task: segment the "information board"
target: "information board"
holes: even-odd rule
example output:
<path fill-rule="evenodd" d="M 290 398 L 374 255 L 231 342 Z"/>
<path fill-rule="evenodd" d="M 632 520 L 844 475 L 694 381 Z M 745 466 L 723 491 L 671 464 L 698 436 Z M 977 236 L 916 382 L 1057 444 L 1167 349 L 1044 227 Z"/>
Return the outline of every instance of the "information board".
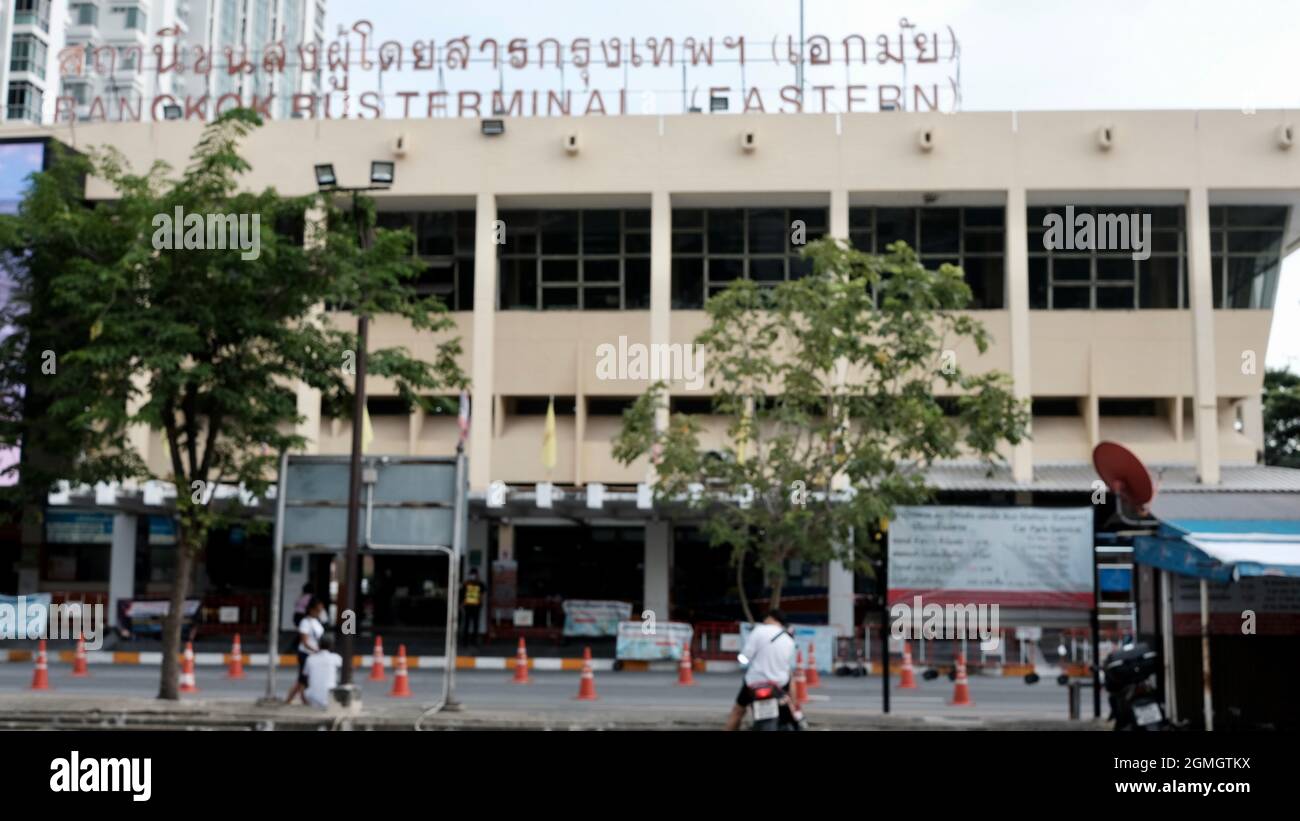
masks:
<path fill-rule="evenodd" d="M 1085 508 L 934 506 L 898 507 L 888 532 L 888 603 L 910 602 L 919 595 L 926 604 L 998 604 L 1005 607 L 1093 608 L 1093 510 Z"/>

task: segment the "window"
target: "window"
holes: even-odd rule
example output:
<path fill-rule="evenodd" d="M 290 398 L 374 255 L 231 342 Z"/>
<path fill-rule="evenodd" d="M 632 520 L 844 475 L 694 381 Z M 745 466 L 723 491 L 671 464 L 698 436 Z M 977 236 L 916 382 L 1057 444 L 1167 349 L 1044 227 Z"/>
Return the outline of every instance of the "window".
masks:
<path fill-rule="evenodd" d="M 411 253 L 420 258 L 427 266 L 416 283 L 416 291 L 423 295 L 435 295 L 451 310 L 468 311 L 473 309 L 475 215 L 472 210 L 455 211 L 412 212 L 406 211 L 380 211 L 377 216 L 377 227 L 391 230 L 408 229 L 415 235 Z"/>
<path fill-rule="evenodd" d="M 144 10 L 137 6 L 119 6 L 112 9 L 112 13 L 124 15 L 123 28 L 127 30 L 135 30 L 144 31 L 147 27 L 147 16 Z"/>
<path fill-rule="evenodd" d="M 1032 398 L 1032 417 L 1075 417 L 1080 416 L 1080 410 L 1079 399 L 1074 397 L 1052 397 L 1048 398 Z"/>
<path fill-rule="evenodd" d="M 36 85 L 26 82 L 13 82 L 9 84 L 7 96 L 7 120 L 28 120 L 40 123 L 43 98 L 42 92 Z"/>
<path fill-rule="evenodd" d="M 672 309 L 700 309 L 706 300 L 737 279 L 751 279 L 763 286 L 796 279 L 811 273 L 811 263 L 800 256 L 803 242 L 796 244 L 796 238 L 809 243 L 822 237 L 827 231 L 827 208 L 719 208 L 715 209 L 674 209 L 672 219 Z"/>
<path fill-rule="evenodd" d="M 98 7 L 90 3 L 73 3 L 70 7 L 70 17 L 73 25 L 97 26 L 98 22 Z"/>
<path fill-rule="evenodd" d="M 576 398 L 572 396 L 518 396 L 505 398 L 504 402 L 507 414 L 513 416 L 546 416 L 552 398 L 554 402 L 554 413 L 558 416 L 573 416 L 576 412 Z"/>
<path fill-rule="evenodd" d="M 31 72 L 42 78 L 46 76 L 46 63 L 47 47 L 45 43 L 34 35 L 26 34 L 17 34 L 12 39 L 11 48 L 10 70 L 16 72 L 22 71 Z"/>
<path fill-rule="evenodd" d="M 504 310 L 590 310 L 649 309 L 650 289 L 650 221 L 649 210 L 596 209 L 506 210 L 499 215 L 505 226 L 505 243 L 499 247 L 500 277 L 499 307 Z"/>
<path fill-rule="evenodd" d="M 35 25 L 47 32 L 49 31 L 49 20 L 51 5 L 51 0 L 16 0 L 14 7 L 14 25 Z"/>
<path fill-rule="evenodd" d="M 1215 308 L 1244 309 L 1271 309 L 1274 303 L 1280 269 L 1284 233 L 1289 215 L 1287 206 L 1221 206 L 1210 208 L 1213 304 Z"/>
<path fill-rule="evenodd" d="M 1004 308 L 1005 213 L 1002 207 L 858 207 L 849 209 L 850 239 L 856 249 L 883 255 L 893 242 L 903 241 L 918 253 L 921 262 L 926 268 L 935 269 L 946 262 L 962 268 L 965 280 L 972 291 L 971 309 L 995 310 Z"/>
<path fill-rule="evenodd" d="M 1045 222 L 1050 214 L 1059 216 L 1066 232 L 1077 230 L 1066 221 L 1068 215 L 1065 206 L 1031 207 L 1027 211 L 1030 291 L 1030 309 L 1128 310 L 1137 309 L 1176 309 L 1187 305 L 1184 215 L 1183 206 L 1078 206 L 1072 206 L 1076 226 L 1084 215 L 1091 218 L 1095 231 L 1089 249 L 1047 247 Z M 1144 260 L 1133 260 L 1134 247 L 1126 219 L 1122 225 L 1113 218 L 1137 214 L 1141 226 L 1150 215 L 1151 235 L 1144 238 L 1151 256 Z"/>
<path fill-rule="evenodd" d="M 1158 400 L 1154 399 L 1103 399 L 1099 400 L 1099 416 L 1136 417 L 1155 417 L 1159 415 Z"/>

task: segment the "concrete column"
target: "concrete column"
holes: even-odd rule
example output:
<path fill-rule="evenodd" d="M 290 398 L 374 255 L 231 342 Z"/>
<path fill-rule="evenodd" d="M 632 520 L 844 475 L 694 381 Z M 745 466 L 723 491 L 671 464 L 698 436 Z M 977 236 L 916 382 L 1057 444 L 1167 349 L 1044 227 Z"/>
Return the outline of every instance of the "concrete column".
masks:
<path fill-rule="evenodd" d="M 844 189 L 837 189 L 830 192 L 829 227 L 830 236 L 837 239 L 849 240 L 849 208 L 848 191 Z"/>
<path fill-rule="evenodd" d="M 321 392 L 303 382 L 299 382 L 295 385 L 297 412 L 302 421 L 295 425 L 295 434 L 307 440 L 301 452 L 307 454 L 319 454 L 319 438 L 321 423 L 320 405 L 321 401 Z M 327 231 L 325 209 L 318 204 L 308 209 L 304 216 L 304 247 L 309 249 L 321 247 L 325 240 Z M 317 304 L 312 311 L 312 318 L 324 323 L 324 304 Z M 344 363 L 335 363 L 340 367 Z"/>
<path fill-rule="evenodd" d="M 109 595 L 108 610 L 105 615 L 106 623 L 115 627 L 118 608 L 118 602 L 123 599 L 130 599 L 134 597 L 134 588 L 137 530 L 139 518 L 135 515 L 126 513 L 115 513 L 113 523 L 109 575 Z"/>
<path fill-rule="evenodd" d="M 1214 324 L 1212 262 L 1210 247 L 1208 192 L 1203 186 L 1187 191 L 1188 256 L 1192 341 L 1194 361 L 1194 384 L 1193 413 L 1196 441 L 1197 472 L 1201 482 L 1208 485 L 1217 485 L 1220 479 L 1217 410 L 1217 389 L 1215 367 L 1215 329 Z"/>
<path fill-rule="evenodd" d="M 491 452 L 493 435 L 494 381 L 494 336 L 498 271 L 495 226 L 497 218 L 496 197 L 491 193 L 479 193 L 476 200 L 475 273 L 474 289 L 471 378 L 472 383 L 471 421 L 469 458 L 470 488 L 476 491 L 485 491 L 491 480 Z"/>
<path fill-rule="evenodd" d="M 656 191 L 651 194 L 651 283 L 650 344 L 669 344 L 671 332 L 671 199 L 668 191 Z M 668 407 L 666 403 L 656 411 L 655 425 L 658 430 L 667 429 L 669 417 Z"/>
<path fill-rule="evenodd" d="M 656 622 L 670 619 L 670 594 L 672 551 L 672 526 L 670 522 L 657 520 L 647 522 L 645 529 L 644 585 L 643 608 L 654 612 Z M 640 614 L 634 613 L 632 617 L 637 618 Z"/>
<path fill-rule="evenodd" d="M 1010 319 L 1011 374 L 1014 394 L 1017 399 L 1026 400 L 1032 396 L 1031 381 L 1030 336 L 1026 196 L 1024 188 L 1016 187 L 1007 190 L 1006 221 L 1006 296 Z M 1027 440 L 1013 447 L 1011 462 L 1015 482 L 1031 482 L 1033 477 L 1033 458 L 1031 442 Z"/>
<path fill-rule="evenodd" d="M 832 561 L 828 567 L 828 623 L 841 636 L 852 636 L 855 626 L 854 608 L 855 578 L 853 571 L 838 561 Z"/>

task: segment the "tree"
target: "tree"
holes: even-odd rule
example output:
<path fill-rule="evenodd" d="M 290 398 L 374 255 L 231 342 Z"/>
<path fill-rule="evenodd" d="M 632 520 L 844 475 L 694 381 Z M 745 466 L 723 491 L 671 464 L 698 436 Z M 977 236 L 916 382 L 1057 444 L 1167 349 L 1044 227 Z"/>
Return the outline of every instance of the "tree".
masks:
<path fill-rule="evenodd" d="M 930 497 L 922 473 L 933 461 L 965 455 L 996 461 L 1003 443 L 1016 443 L 1026 436 L 1028 410 L 1012 393 L 1005 373 L 967 373 L 958 366 L 954 346 L 963 340 L 983 353 L 989 339 L 980 322 L 960 311 L 972 297 L 959 269 L 948 264 L 928 272 L 904 243 L 894 243 L 883 257 L 861 252 L 829 238 L 809 244 L 804 253 L 813 263 L 812 275 L 766 288 L 748 280 L 736 281 L 706 304 L 710 324 L 694 341 L 706 351 L 705 371 L 715 412 L 728 420 L 722 451 L 705 451 L 700 444 L 701 424 L 690 416 L 676 413 L 662 430 L 655 426 L 655 413 L 665 400 L 663 382 L 652 387 L 626 411 L 614 455 L 625 464 L 649 454 L 655 474 L 657 498 L 702 512 L 710 544 L 729 548 L 739 577 L 745 559 L 752 556 L 763 574 L 774 607 L 779 605 L 787 559 L 824 563 L 834 559 L 869 574 L 869 556 L 854 547 L 854 536 L 886 523 L 896 505 L 917 504 Z M 754 619 L 741 587 L 741 602 L 747 619 Z"/>
<path fill-rule="evenodd" d="M 1266 369 L 1263 394 L 1263 407 L 1265 447 L 1264 458 L 1265 464 L 1296 468 L 1300 468 L 1300 375 L 1281 367 L 1281 369 Z"/>
<path fill-rule="evenodd" d="M 240 108 L 210 123 L 194 150 L 189 168 L 175 178 L 163 163 L 142 174 L 131 173 L 121 156 L 109 149 L 38 177 L 23 210 L 3 235 L 11 258 L 19 262 L 25 294 L 48 289 L 49 305 L 28 301 L 24 326 L 31 330 L 43 320 L 34 312 L 44 309 L 87 331 L 60 339 L 57 375 L 25 372 L 51 398 L 46 419 L 24 418 L 9 430 L 20 435 L 54 425 L 75 432 L 72 478 L 82 481 L 161 478 L 176 485 L 177 567 L 164 632 L 160 698 L 175 699 L 183 608 L 195 562 L 209 535 L 231 513 L 210 503 L 215 486 L 236 483 L 261 498 L 273 479 L 278 454 L 305 444 L 293 431 L 298 415 L 295 388 L 299 383 L 320 390 L 325 408 L 338 414 L 349 408 L 348 364 L 356 362 L 356 335 L 333 325 L 320 306 L 346 306 L 354 312 L 393 314 L 439 339 L 432 361 L 418 360 L 399 347 L 369 353 L 369 374 L 391 378 L 406 401 L 431 408 L 430 393 L 463 387 L 466 381 L 455 360 L 461 350 L 444 307 L 434 298 L 418 298 L 412 282 L 422 268 L 410 253 L 410 232 L 373 231 L 373 242 L 361 243 L 374 222 L 373 202 L 359 200 L 357 221 L 324 198 L 283 198 L 273 190 L 242 192 L 236 180 L 250 167 L 238 152 L 238 143 L 262 122 L 254 113 Z M 259 217 L 260 254 L 252 258 L 239 247 L 169 250 L 167 217 L 183 214 Z M 163 432 L 168 468 L 156 477 L 130 445 L 131 428 L 142 425 Z M 119 194 L 114 201 L 87 204 L 71 180 L 92 170 Z M 288 227 L 296 224 L 315 241 L 302 243 Z M 31 350 L 10 351 L 31 362 Z M 304 221 L 312 208 L 324 218 Z"/>

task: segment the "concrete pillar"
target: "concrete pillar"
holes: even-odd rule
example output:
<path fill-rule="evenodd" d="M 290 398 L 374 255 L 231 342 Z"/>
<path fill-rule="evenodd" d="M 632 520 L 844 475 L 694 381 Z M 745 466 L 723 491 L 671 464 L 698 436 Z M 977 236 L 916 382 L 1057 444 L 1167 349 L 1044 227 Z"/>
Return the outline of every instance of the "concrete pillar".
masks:
<path fill-rule="evenodd" d="M 1194 388 L 1193 413 L 1196 441 L 1196 460 L 1199 479 L 1205 485 L 1218 485 L 1220 476 L 1219 466 L 1217 389 L 1215 366 L 1215 329 L 1214 324 L 1212 262 L 1210 246 L 1208 192 L 1205 187 L 1196 187 L 1187 192 L 1188 255 L 1192 342 L 1194 361 Z"/>
<path fill-rule="evenodd" d="M 672 525 L 669 521 L 656 520 L 647 522 L 645 529 L 645 545 L 643 609 L 652 611 L 656 621 L 667 621 L 670 617 L 670 594 L 672 551 Z M 640 614 L 633 613 L 633 617 L 637 618 Z"/>
<path fill-rule="evenodd" d="M 651 283 L 650 344 L 669 344 L 671 340 L 671 268 L 672 264 L 671 233 L 671 199 L 668 191 L 654 191 L 651 200 Z M 656 412 L 655 423 L 658 430 L 667 429 L 669 417 L 668 405 L 664 403 Z"/>
<path fill-rule="evenodd" d="M 472 386 L 471 420 L 469 460 L 469 481 L 472 491 L 485 491 L 491 480 L 491 452 L 493 435 L 494 381 L 494 341 L 498 271 L 495 229 L 497 210 L 495 194 L 479 193 L 476 199 L 475 273 L 474 286 L 471 378 Z"/>
<path fill-rule="evenodd" d="M 1032 396 L 1031 381 L 1029 294 L 1026 196 L 1024 188 L 1016 187 L 1007 190 L 1006 221 L 1006 296 L 1010 319 L 1011 374 L 1014 394 L 1017 399 L 1026 400 Z M 1021 483 L 1033 481 L 1033 458 L 1031 441 L 1026 440 L 1013 447 L 1011 462 L 1014 481 Z"/>
<path fill-rule="evenodd" d="M 301 452 L 307 454 L 320 454 L 319 439 L 321 423 L 321 392 L 303 382 L 299 382 L 295 384 L 297 412 L 302 421 L 295 425 L 295 434 L 306 440 Z M 321 247 L 325 240 L 327 232 L 325 208 L 318 204 L 308 209 L 304 216 L 304 247 L 309 249 Z M 311 311 L 313 319 L 324 322 L 324 304 L 318 304 Z M 344 363 L 335 363 L 340 367 Z"/>
<path fill-rule="evenodd" d="M 844 189 L 837 189 L 830 192 L 829 227 L 830 236 L 837 239 L 849 240 L 849 204 L 848 191 Z"/>
<path fill-rule="evenodd" d="M 852 636 L 855 628 L 854 603 L 855 589 L 855 576 L 851 569 L 838 561 L 832 561 L 828 567 L 828 624 L 835 629 L 838 636 Z"/>
<path fill-rule="evenodd" d="M 134 589 L 137 531 L 139 517 L 133 514 L 123 513 L 115 513 L 113 523 L 109 575 L 109 596 L 108 609 L 105 615 L 107 624 L 115 626 L 119 600 L 134 598 Z"/>

